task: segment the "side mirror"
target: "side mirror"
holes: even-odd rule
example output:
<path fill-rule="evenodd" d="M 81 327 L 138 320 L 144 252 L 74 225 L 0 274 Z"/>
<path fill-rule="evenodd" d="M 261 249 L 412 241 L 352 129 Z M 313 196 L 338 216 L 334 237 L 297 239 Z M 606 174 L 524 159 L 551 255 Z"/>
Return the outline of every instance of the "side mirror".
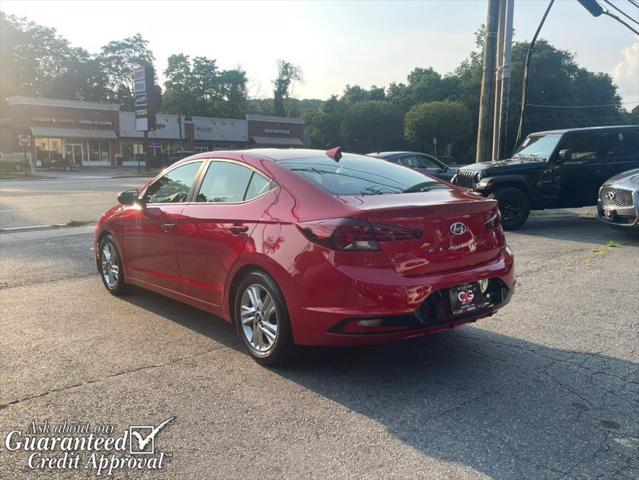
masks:
<path fill-rule="evenodd" d="M 560 162 L 570 161 L 572 157 L 571 154 L 571 150 L 569 149 L 563 149 L 559 151 L 558 158 Z"/>
<path fill-rule="evenodd" d="M 137 189 L 130 189 L 132 190 L 127 190 L 120 193 L 117 198 L 118 202 L 123 205 L 131 205 L 138 200 L 139 192 Z"/>

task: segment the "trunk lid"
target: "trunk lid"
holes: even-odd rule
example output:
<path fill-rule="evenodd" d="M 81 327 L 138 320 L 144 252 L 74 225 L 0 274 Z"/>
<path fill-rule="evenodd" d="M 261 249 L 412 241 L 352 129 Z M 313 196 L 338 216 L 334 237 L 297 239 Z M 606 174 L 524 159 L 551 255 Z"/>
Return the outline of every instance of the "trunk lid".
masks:
<path fill-rule="evenodd" d="M 422 237 L 416 240 L 409 240 L 380 242 L 380 247 L 396 272 L 406 276 L 424 275 L 446 271 L 454 271 L 487 262 L 498 256 L 504 243 L 504 236 L 501 228 L 486 229 L 486 224 L 497 212 L 497 202 L 455 189 L 442 189 L 425 192 L 394 195 L 379 195 L 339 197 L 343 201 L 358 210 L 355 216 L 371 223 L 409 228 L 422 232 Z"/>

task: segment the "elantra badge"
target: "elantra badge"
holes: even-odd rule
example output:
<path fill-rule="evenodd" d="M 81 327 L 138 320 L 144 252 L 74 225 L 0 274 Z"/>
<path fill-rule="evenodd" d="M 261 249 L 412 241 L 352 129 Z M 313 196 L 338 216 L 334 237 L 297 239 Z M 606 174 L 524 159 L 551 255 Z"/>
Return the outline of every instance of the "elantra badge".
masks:
<path fill-rule="evenodd" d="M 457 223 L 453 223 L 450 227 L 450 232 L 454 235 L 461 235 L 465 233 L 467 229 L 467 228 L 465 224 L 460 222 L 455 222 Z"/>

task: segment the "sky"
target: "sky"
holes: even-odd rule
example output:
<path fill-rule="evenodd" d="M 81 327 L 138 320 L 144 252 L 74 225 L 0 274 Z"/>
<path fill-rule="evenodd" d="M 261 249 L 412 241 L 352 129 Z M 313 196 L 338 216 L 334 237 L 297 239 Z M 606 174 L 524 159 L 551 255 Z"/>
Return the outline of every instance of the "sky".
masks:
<path fill-rule="evenodd" d="M 441 73 L 452 72 L 474 47 L 474 33 L 486 19 L 487 0 L 357 1 L 191 1 L 163 0 L 57 1 L 1 0 L 0 10 L 56 29 L 74 45 L 94 53 L 111 40 L 124 38 L 139 32 L 148 40 L 156 59 L 156 69 L 164 71 L 168 56 L 177 53 L 214 58 L 221 69 L 241 67 L 248 73 L 250 97 L 272 97 L 272 79 L 276 76 L 276 59 L 285 59 L 299 66 L 303 73 L 303 80 L 294 86 L 293 97 L 327 99 L 331 94 L 340 94 L 347 84 L 387 86 L 390 82 L 402 82 L 413 68 L 431 66 Z M 618 85 L 626 108 L 631 109 L 639 103 L 639 37 L 612 19 L 604 16 L 594 18 L 575 0 L 556 0 L 540 35 L 557 47 L 574 53 L 579 64 L 591 70 L 610 73 Z M 514 26 L 516 40 L 530 40 L 547 5 L 547 0 L 515 0 Z M 629 0 L 610 0 L 638 20 L 639 9 Z"/>

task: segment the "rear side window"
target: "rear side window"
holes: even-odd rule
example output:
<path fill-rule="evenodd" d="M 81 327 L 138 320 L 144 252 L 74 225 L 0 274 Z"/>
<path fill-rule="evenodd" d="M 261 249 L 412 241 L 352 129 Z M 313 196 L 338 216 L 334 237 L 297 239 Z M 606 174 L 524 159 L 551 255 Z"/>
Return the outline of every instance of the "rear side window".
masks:
<path fill-rule="evenodd" d="M 271 181 L 253 170 L 238 164 L 230 162 L 215 161 L 210 163 L 197 196 L 197 202 L 218 203 L 239 203 L 256 197 L 265 193 L 271 189 L 273 185 Z"/>
<path fill-rule="evenodd" d="M 279 164 L 298 175 L 314 183 L 333 195 L 340 196 L 397 194 L 424 191 L 437 188 L 448 189 L 446 185 L 434 179 L 425 176 L 420 173 L 381 159 L 350 154 L 344 154 L 338 163 L 329 157 L 321 157 L 281 161 Z"/>
<path fill-rule="evenodd" d="M 560 149 L 567 149 L 571 150 L 571 161 L 576 162 L 593 161 L 597 159 L 598 143 L 598 135 L 585 133 L 572 133 L 574 134 L 569 134 L 562 140 Z"/>
<path fill-rule="evenodd" d="M 401 157 L 398 161 L 398 163 L 404 166 L 411 168 L 435 169 L 440 167 L 436 163 L 427 157 L 414 155 L 415 156 L 409 156 Z"/>
<path fill-rule="evenodd" d="M 148 187 L 145 193 L 144 198 L 145 203 L 149 204 L 162 203 L 178 203 L 186 201 L 202 162 L 192 162 L 174 169 L 161 177 Z"/>
<path fill-rule="evenodd" d="M 606 133 L 601 136 L 601 140 L 602 146 L 601 150 L 604 157 L 610 160 L 614 160 L 620 158 L 639 156 L 639 131 L 633 130 L 623 130 L 625 131 Z"/>
<path fill-rule="evenodd" d="M 245 196 L 245 200 L 249 200 L 258 197 L 271 190 L 275 186 L 269 179 L 254 171 L 250 180 Z"/>

